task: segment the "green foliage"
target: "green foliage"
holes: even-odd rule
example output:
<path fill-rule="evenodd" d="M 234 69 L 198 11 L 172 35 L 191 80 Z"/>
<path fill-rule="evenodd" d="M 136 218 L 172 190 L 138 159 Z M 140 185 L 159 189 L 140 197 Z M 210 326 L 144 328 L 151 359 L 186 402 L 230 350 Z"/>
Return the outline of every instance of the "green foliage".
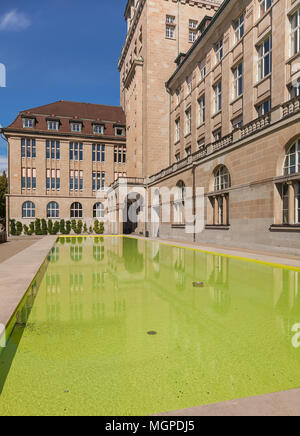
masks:
<path fill-rule="evenodd" d="M 94 230 L 96 234 L 103 234 L 104 232 L 104 223 L 102 222 L 97 221 L 99 220 L 95 220 L 94 225 Z"/>
<path fill-rule="evenodd" d="M 12 236 L 15 236 L 16 234 L 16 221 L 13 219 L 11 219 L 10 222 L 10 232 Z"/>
<path fill-rule="evenodd" d="M 29 226 L 29 227 L 26 225 L 24 225 L 24 234 L 28 236 L 32 236 L 34 234 L 35 228 L 35 223 L 33 222 L 31 222 Z"/>
<path fill-rule="evenodd" d="M 82 219 L 81 221 L 80 219 L 77 223 L 76 220 L 72 220 L 71 225 L 71 227 L 74 233 L 79 235 L 80 234 L 82 233 L 83 225 Z"/>
<path fill-rule="evenodd" d="M 35 221 L 34 228 L 35 226 L 35 234 L 38 235 L 42 235 L 41 224 L 41 220 L 37 218 Z"/>
<path fill-rule="evenodd" d="M 23 225 L 22 223 L 18 221 L 16 224 L 16 236 L 20 236 L 22 233 L 23 229 Z"/>
<path fill-rule="evenodd" d="M 47 235 L 48 233 L 47 223 L 45 219 L 42 219 L 41 222 L 41 227 L 42 235 Z"/>
<path fill-rule="evenodd" d="M 66 224 L 66 233 L 68 236 L 71 232 L 71 221 L 67 221 Z"/>
<path fill-rule="evenodd" d="M 49 234 L 52 235 L 53 233 L 52 234 L 53 230 L 53 223 L 51 219 L 50 220 L 49 218 L 48 223 L 47 229 Z"/>
<path fill-rule="evenodd" d="M 57 235 L 59 233 L 60 229 L 60 222 L 57 221 L 53 224 L 52 220 L 48 220 L 48 233 L 51 235 Z"/>
<path fill-rule="evenodd" d="M 88 233 L 88 230 L 86 222 L 85 224 L 84 222 L 83 233 L 87 234 L 85 233 Z"/>
<path fill-rule="evenodd" d="M 93 233 L 93 229 L 91 225 L 89 228 L 89 234 L 92 234 Z"/>
<path fill-rule="evenodd" d="M 6 195 L 8 192 L 8 179 L 5 172 L 3 172 L 3 173 L 0 177 L 0 218 L 5 218 L 6 214 Z"/>

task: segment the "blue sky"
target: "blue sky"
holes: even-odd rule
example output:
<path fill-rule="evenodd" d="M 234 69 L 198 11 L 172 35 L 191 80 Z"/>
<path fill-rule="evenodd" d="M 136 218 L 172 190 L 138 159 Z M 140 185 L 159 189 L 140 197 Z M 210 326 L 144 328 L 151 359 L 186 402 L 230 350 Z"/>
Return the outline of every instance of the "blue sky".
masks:
<path fill-rule="evenodd" d="M 5 65 L 7 73 L 6 88 L 0 87 L 0 125 L 5 126 L 10 124 L 21 110 L 49 103 L 58 100 L 69 100 L 114 105 L 119 105 L 119 75 L 117 64 L 126 31 L 126 25 L 124 19 L 125 0 L 53 0 L 1 0 L 0 15 L 0 63 Z M 6 167 L 7 144 L 0 139 L 0 170 Z"/>

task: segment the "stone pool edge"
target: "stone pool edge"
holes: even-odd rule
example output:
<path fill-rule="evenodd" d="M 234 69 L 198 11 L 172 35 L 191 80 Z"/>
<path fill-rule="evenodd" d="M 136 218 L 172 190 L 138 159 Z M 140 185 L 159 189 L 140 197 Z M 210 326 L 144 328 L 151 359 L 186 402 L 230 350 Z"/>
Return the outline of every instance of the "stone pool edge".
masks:
<path fill-rule="evenodd" d="M 217 246 L 212 246 L 196 243 L 189 243 L 181 241 L 163 239 L 159 238 L 148 238 L 138 235 L 118 235 L 120 236 L 128 238 L 140 239 L 159 243 L 163 245 L 188 249 L 204 253 L 222 256 L 245 261 L 263 264 L 286 269 L 293 269 L 300 270 L 300 257 L 285 255 L 280 255 L 277 253 L 267 253 L 253 250 L 249 251 L 238 248 L 229 248 Z"/>
<path fill-rule="evenodd" d="M 0 264 L 0 274 L 1 278 L 0 285 L 0 322 L 7 330 L 25 296 L 32 282 L 36 276 L 47 257 L 47 256 L 57 240 L 57 236 L 47 236 Z"/>
<path fill-rule="evenodd" d="M 282 416 L 296 417 L 300 416 L 300 389 L 296 389 L 279 392 L 230 401 L 179 410 L 171 412 L 159 413 L 152 416 L 163 416 L 168 417 L 172 416 L 193 417 L 234 417 L 251 416 L 284 417 Z"/>

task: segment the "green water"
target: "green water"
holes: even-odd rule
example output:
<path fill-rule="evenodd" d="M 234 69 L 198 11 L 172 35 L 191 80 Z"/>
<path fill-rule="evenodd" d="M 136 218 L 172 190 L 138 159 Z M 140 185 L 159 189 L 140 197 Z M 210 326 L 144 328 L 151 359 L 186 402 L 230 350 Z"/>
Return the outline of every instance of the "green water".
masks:
<path fill-rule="evenodd" d="M 7 347 L 0 356 L 0 415 L 145 415 L 300 387 L 300 348 L 293 348 L 293 325 L 300 322 L 300 272 L 172 247 L 153 242 L 125 238 L 107 238 L 99 239 L 64 239 L 59 241 L 53 250 L 48 267 L 38 290 L 34 287 Z M 204 288 L 193 288 L 193 281 L 204 281 Z M 155 331 L 157 335 L 148 335 L 148 331 Z"/>

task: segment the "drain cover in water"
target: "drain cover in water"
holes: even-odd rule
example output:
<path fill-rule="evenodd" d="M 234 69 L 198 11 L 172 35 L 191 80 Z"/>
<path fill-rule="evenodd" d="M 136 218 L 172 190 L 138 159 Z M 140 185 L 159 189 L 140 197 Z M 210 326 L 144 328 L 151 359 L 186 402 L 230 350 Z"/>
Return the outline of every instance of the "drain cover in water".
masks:
<path fill-rule="evenodd" d="M 149 335 L 157 335 L 157 332 L 155 331 L 150 331 L 146 333 Z"/>

